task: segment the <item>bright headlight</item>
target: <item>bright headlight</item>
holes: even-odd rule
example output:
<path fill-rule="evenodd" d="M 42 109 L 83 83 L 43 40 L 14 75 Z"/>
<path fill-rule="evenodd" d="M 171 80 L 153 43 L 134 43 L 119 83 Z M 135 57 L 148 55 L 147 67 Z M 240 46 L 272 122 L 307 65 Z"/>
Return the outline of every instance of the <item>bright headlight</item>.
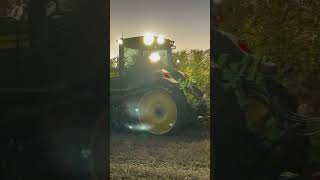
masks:
<path fill-rule="evenodd" d="M 161 45 L 164 44 L 165 40 L 163 36 L 159 36 L 157 39 L 157 43 Z"/>
<path fill-rule="evenodd" d="M 158 62 L 161 58 L 158 52 L 154 52 L 150 54 L 149 59 L 152 63 L 154 63 Z"/>
<path fill-rule="evenodd" d="M 151 45 L 154 41 L 154 35 L 151 33 L 146 33 L 144 36 L 143 40 L 146 46 L 147 45 Z"/>
<path fill-rule="evenodd" d="M 120 39 L 116 41 L 119 45 L 122 45 L 123 44 L 123 40 L 121 39 Z"/>

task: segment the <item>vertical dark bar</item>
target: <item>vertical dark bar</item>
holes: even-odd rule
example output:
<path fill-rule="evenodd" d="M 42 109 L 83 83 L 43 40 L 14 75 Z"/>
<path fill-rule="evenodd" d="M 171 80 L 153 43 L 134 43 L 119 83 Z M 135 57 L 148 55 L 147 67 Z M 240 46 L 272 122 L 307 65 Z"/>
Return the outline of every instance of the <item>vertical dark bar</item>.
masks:
<path fill-rule="evenodd" d="M 44 40 L 42 36 L 45 33 L 43 29 L 46 27 L 44 26 L 45 20 L 45 1 L 39 0 L 34 0 L 30 1 L 30 9 L 29 14 L 30 26 L 31 44 L 32 48 L 35 49 L 40 48 L 43 43 L 42 41 Z"/>
<path fill-rule="evenodd" d="M 216 152 L 215 154 L 214 147 L 215 149 L 214 140 L 215 140 L 214 135 L 214 122 L 216 118 L 215 117 L 216 114 L 214 110 L 214 102 L 215 104 L 214 98 L 216 94 L 214 90 L 214 72 L 212 66 L 213 68 L 213 48 L 212 50 L 213 45 L 212 34 L 214 26 L 213 25 L 213 21 L 214 15 L 213 17 L 214 12 L 213 5 L 213 0 L 210 0 L 210 93 L 211 91 L 210 98 L 210 106 L 211 104 L 210 111 L 210 156 L 210 179 L 216 178 L 214 177 L 216 164 L 215 159 Z"/>
<path fill-rule="evenodd" d="M 107 104 L 106 108 L 106 112 L 107 126 L 106 124 L 107 130 L 107 146 L 106 144 L 107 149 L 106 156 L 107 154 L 106 162 L 107 163 L 105 163 L 107 167 L 106 170 L 107 179 L 110 179 L 110 138 L 111 130 L 110 123 L 111 125 L 110 112 L 110 105 L 111 107 L 110 100 L 110 61 L 107 61 L 108 62 L 106 66 L 106 73 L 107 77 L 106 86 L 106 104 Z M 110 54 L 110 43 L 109 45 L 110 39 L 110 0 L 106 0 L 106 6 L 107 12 L 106 10 L 107 18 L 107 28 L 106 26 L 107 32 L 107 38 L 106 42 L 107 48 L 107 56 L 108 60 L 109 60 Z"/>
<path fill-rule="evenodd" d="M 29 82 L 25 82 L 25 86 L 30 86 L 39 88 L 43 86 L 45 82 L 45 78 L 39 78 L 40 73 L 43 77 L 46 73 L 46 67 L 45 67 L 47 56 L 46 51 L 46 47 L 48 38 L 46 22 L 46 1 L 40 0 L 31 0 L 29 3 L 29 30 L 31 53 L 25 61 L 29 62 L 22 62 L 25 67 L 25 72 L 24 76 Z"/>
<path fill-rule="evenodd" d="M 46 56 L 51 57 L 49 61 L 54 61 L 58 62 L 54 74 L 54 80 L 51 84 L 50 105 L 50 111 L 47 115 L 46 123 L 44 125 L 48 131 L 47 136 L 52 142 L 48 143 L 47 149 L 50 162 L 52 175 L 56 179 L 92 179 L 99 180 L 108 179 L 109 129 L 108 117 L 109 113 L 108 103 L 109 85 L 109 64 L 105 62 L 109 56 L 108 46 L 109 38 L 109 27 L 108 16 L 109 2 L 106 0 L 98 0 L 92 1 L 80 0 L 75 2 L 71 14 L 66 14 L 63 18 L 63 32 L 57 36 L 63 39 L 63 41 L 58 41 L 59 54 L 55 54 L 52 59 L 52 52 L 47 51 Z M 56 37 L 53 32 L 50 36 L 51 40 Z"/>
<path fill-rule="evenodd" d="M 97 98 L 97 108 L 101 109 L 102 113 L 96 124 L 96 129 L 95 131 L 97 140 L 95 142 L 95 148 L 97 156 L 94 160 L 96 161 L 95 178 L 98 180 L 103 180 L 108 179 L 110 170 L 109 169 L 109 128 L 110 130 L 108 119 L 109 121 L 109 73 L 110 65 L 107 60 L 110 57 L 109 52 L 109 30 L 110 32 L 109 23 L 109 0 L 102 0 L 92 1 L 82 0 L 80 9 L 81 13 L 80 14 L 82 18 L 78 18 L 83 24 L 81 31 L 83 31 L 86 37 L 83 38 L 85 46 L 80 47 L 88 50 L 89 54 L 85 55 L 88 57 L 88 61 L 92 61 L 91 65 L 84 67 L 90 70 L 86 70 L 89 74 L 92 66 L 92 73 L 96 74 L 90 78 L 97 80 L 93 87 L 97 87 L 97 91 L 90 93 L 97 93 L 95 98 Z"/>

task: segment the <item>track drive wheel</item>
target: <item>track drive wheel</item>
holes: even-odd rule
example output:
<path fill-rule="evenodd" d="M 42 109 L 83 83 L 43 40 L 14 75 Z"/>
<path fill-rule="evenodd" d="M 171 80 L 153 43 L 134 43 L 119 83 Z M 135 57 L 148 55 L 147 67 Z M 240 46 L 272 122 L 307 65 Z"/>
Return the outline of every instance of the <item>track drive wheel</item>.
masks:
<path fill-rule="evenodd" d="M 139 104 L 139 118 L 140 122 L 145 128 L 145 130 L 152 134 L 159 135 L 167 134 L 167 133 L 171 134 L 177 132 L 184 125 L 188 122 L 188 118 L 190 118 L 191 109 L 190 109 L 185 97 L 182 92 L 178 89 L 174 90 L 170 90 L 159 88 L 157 89 L 153 89 L 148 91 L 144 93 L 140 99 Z"/>

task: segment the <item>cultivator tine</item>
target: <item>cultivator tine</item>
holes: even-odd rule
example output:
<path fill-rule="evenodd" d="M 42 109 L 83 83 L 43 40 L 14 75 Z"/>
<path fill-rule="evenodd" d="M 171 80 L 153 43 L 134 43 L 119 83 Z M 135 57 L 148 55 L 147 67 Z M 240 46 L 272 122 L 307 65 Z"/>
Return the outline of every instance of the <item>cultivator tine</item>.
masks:
<path fill-rule="evenodd" d="M 320 129 L 307 129 L 311 126 L 308 126 L 308 124 L 312 123 L 313 127 L 315 124 L 313 123 L 320 123 L 320 117 L 309 117 L 293 112 L 286 112 L 284 118 L 289 121 L 289 122 L 294 123 L 295 128 L 297 129 L 296 131 L 296 135 L 301 136 L 312 136 L 319 135 L 320 133 Z"/>
<path fill-rule="evenodd" d="M 293 123 L 289 129 L 294 128 L 296 129 L 296 135 L 301 136 L 314 136 L 320 134 L 320 129 L 311 130 L 306 126 L 311 123 L 313 124 L 320 123 L 320 115 L 311 117 L 296 113 L 297 112 L 288 111 L 284 109 L 279 106 L 278 106 L 274 109 L 281 117 L 289 122 Z M 246 91 L 248 96 L 257 97 L 262 97 L 265 101 L 268 104 L 273 106 L 277 104 L 272 104 L 268 97 L 269 97 L 267 91 L 266 91 L 262 88 L 259 87 L 255 82 L 251 81 L 246 81 L 245 84 Z"/>

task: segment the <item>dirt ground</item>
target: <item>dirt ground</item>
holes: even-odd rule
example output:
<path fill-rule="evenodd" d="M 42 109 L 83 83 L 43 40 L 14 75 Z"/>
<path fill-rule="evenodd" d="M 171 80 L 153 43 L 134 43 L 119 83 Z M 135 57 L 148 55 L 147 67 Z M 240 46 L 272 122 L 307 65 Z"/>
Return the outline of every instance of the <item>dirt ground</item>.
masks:
<path fill-rule="evenodd" d="M 204 180 L 209 179 L 210 169 L 210 138 L 207 130 L 201 130 L 193 132 L 182 132 L 183 135 L 175 136 L 156 136 L 145 134 L 128 134 L 112 133 L 110 139 L 110 163 L 111 179 L 127 179 L 125 180 L 139 179 L 158 180 L 156 179 L 199 180 Z"/>

